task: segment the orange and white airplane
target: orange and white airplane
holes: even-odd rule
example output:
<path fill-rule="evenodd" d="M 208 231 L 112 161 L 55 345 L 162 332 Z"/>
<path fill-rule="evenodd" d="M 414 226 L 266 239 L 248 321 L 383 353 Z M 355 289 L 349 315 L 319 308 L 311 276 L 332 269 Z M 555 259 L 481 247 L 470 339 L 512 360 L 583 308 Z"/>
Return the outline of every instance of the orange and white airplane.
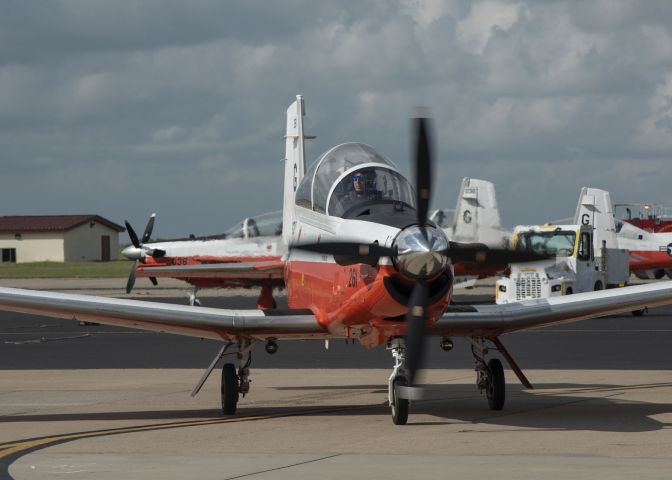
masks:
<path fill-rule="evenodd" d="M 533 388 L 499 339 L 504 334 L 561 322 L 568 322 L 672 303 L 672 282 L 668 282 L 502 305 L 450 308 L 453 280 L 452 262 L 501 263 L 539 258 L 534 254 L 451 242 L 439 228 L 427 221 L 432 177 L 427 119 L 414 119 L 416 184 L 415 189 L 390 160 L 366 144 L 348 143 L 330 148 L 306 172 L 303 149 L 303 100 L 301 96 L 288 108 L 282 241 L 287 245 L 283 275 L 290 309 L 231 310 L 6 288 L 0 288 L 0 309 L 221 340 L 224 345 L 191 394 L 195 394 L 229 348 L 236 349 L 236 363 L 225 363 L 222 368 L 221 399 L 224 414 L 235 413 L 240 396 L 249 393 L 252 346 L 265 341 L 267 351 L 276 351 L 278 339 L 356 339 L 368 349 L 386 344 L 396 361 L 388 382 L 388 399 L 394 424 L 406 424 L 410 400 L 421 393 L 416 376 L 421 360 L 425 336 L 439 336 L 445 350 L 452 348 L 452 337 L 463 337 L 471 343 L 476 365 L 476 386 L 485 392 L 490 408 L 500 410 L 505 404 L 505 383 L 503 366 L 499 358 L 488 358 L 489 344 L 499 351 L 525 386 Z"/>
<path fill-rule="evenodd" d="M 156 286 L 158 278 L 177 278 L 195 286 L 189 298 L 189 305 L 201 305 L 196 295 L 200 288 L 261 288 L 257 302 L 258 308 L 275 308 L 276 304 L 273 295 L 273 288 L 284 287 L 283 274 L 286 248 L 281 239 L 282 223 L 282 211 L 275 211 L 247 218 L 219 235 L 168 240 L 148 243 L 154 227 L 155 213 L 151 217 L 140 240 L 129 222 L 125 222 L 132 244 L 122 251 L 123 255 L 134 261 L 127 283 L 126 292 L 130 293 L 134 286 L 136 277 L 147 277 Z"/>

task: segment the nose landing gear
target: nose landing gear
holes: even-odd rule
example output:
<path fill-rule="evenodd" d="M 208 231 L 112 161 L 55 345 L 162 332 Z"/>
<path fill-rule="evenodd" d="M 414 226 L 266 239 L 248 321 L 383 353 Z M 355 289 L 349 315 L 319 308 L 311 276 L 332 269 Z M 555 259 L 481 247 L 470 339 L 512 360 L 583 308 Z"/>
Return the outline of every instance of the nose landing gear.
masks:
<path fill-rule="evenodd" d="M 398 395 L 399 387 L 408 387 L 408 375 L 405 364 L 405 338 L 399 337 L 394 337 L 388 345 L 388 349 L 390 349 L 395 360 L 395 365 L 388 381 L 388 403 L 391 408 L 392 421 L 396 425 L 404 425 L 408 422 L 409 400 Z"/>

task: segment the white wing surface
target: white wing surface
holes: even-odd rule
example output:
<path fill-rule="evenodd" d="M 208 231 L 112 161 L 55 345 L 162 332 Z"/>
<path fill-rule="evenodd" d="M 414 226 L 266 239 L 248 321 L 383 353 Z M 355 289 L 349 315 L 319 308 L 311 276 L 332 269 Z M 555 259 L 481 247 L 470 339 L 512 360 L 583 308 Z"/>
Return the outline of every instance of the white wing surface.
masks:
<path fill-rule="evenodd" d="M 151 331 L 165 332 L 202 338 L 221 339 L 239 335 L 263 338 L 318 338 L 328 335 L 327 331 L 319 324 L 310 310 L 235 310 L 211 308 L 132 300 L 7 288 L 0 288 L 0 310 L 16 311 L 53 317 L 87 321 Z"/>
<path fill-rule="evenodd" d="M 671 281 L 556 297 L 498 305 L 461 306 L 451 307 L 430 329 L 429 333 L 436 335 L 476 335 L 491 337 L 506 333 L 560 323 L 573 322 L 592 318 L 629 312 L 647 307 L 653 307 L 672 304 L 672 281 Z"/>

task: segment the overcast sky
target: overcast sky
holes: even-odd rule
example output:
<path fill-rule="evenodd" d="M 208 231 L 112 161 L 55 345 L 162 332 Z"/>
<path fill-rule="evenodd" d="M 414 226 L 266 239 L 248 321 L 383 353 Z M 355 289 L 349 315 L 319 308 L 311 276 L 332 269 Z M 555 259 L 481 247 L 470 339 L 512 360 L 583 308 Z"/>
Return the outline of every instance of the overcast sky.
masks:
<path fill-rule="evenodd" d="M 610 189 L 614 202 L 655 202 L 672 206 L 672 2 L 458 1 L 422 1 L 318 2 L 314 0 L 252 1 L 111 1 L 3 0 L 0 21 L 0 215 L 31 214 L 97 213 L 121 224 L 126 217 L 140 231 L 153 211 L 158 213 L 155 236 L 218 233 L 245 216 L 281 208 L 285 110 L 299 92 L 306 97 L 306 131 L 318 137 L 307 144 L 309 163 L 331 146 L 348 141 L 367 142 L 409 172 L 409 117 L 415 105 L 431 106 L 436 121 L 437 160 L 433 206 L 454 208 L 461 178 L 467 176 L 494 181 L 505 226 L 572 216 L 581 185 Z"/>

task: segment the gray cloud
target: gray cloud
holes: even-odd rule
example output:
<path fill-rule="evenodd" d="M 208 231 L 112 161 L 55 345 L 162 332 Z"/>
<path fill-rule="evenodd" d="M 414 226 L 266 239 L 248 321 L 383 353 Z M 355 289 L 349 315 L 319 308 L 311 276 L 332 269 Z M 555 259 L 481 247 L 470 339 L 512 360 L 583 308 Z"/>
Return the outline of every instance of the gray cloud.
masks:
<path fill-rule="evenodd" d="M 244 2 L 20 1 L 4 1 L 0 24 L 0 201 L 4 214 L 99 213 L 121 223 L 125 217 L 140 227 L 151 212 L 158 212 L 157 234 L 218 233 L 245 215 L 277 209 L 281 200 L 284 112 L 298 92 L 306 95 L 308 132 L 319 135 L 307 148 L 311 159 L 334 144 L 352 140 L 371 144 L 408 171 L 408 117 L 414 105 L 433 106 L 438 150 L 436 206 L 453 206 L 461 176 L 483 177 L 496 183 L 505 224 L 545 221 L 571 214 L 582 184 L 611 189 L 614 200 L 672 203 L 668 193 L 672 119 L 672 8 L 668 2 L 413 1 L 383 2 Z"/>

